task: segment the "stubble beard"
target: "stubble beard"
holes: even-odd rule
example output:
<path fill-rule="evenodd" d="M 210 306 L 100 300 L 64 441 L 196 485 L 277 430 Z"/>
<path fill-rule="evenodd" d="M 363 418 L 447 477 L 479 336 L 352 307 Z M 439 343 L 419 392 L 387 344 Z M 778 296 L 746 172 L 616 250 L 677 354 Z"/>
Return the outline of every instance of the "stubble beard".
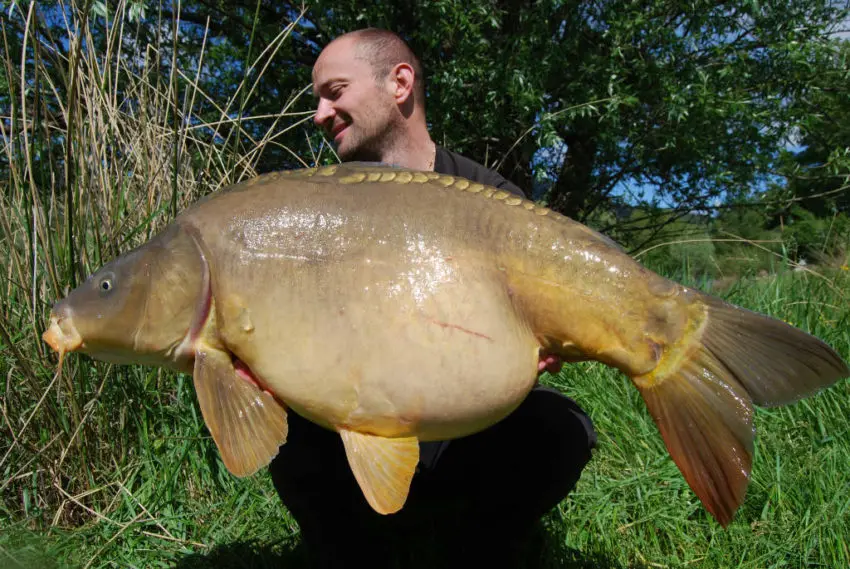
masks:
<path fill-rule="evenodd" d="M 337 151 L 341 159 L 345 161 L 386 162 L 391 151 L 397 144 L 399 136 L 397 126 L 393 120 L 391 114 L 385 110 L 374 109 L 375 112 L 364 113 L 369 119 L 363 119 L 359 125 L 351 121 L 349 127 L 350 131 Z"/>

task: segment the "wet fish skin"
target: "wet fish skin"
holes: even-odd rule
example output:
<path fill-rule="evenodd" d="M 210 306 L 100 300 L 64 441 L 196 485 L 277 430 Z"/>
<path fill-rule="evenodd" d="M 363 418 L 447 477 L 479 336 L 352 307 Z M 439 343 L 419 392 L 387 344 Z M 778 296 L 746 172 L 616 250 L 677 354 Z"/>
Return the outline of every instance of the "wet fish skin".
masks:
<path fill-rule="evenodd" d="M 51 323 L 46 334 L 55 350 L 61 347 L 68 351 L 80 351 L 98 359 L 115 363 L 161 366 L 185 372 L 192 371 L 191 326 L 204 312 L 202 290 L 206 277 L 195 241 L 178 225 L 171 225 L 144 245 L 112 260 L 54 305 L 51 312 Z M 63 346 L 61 340 L 66 337 L 78 338 L 78 345 Z"/>
<path fill-rule="evenodd" d="M 452 176 L 352 164 L 262 176 L 203 199 L 178 217 L 159 237 L 105 266 L 55 307 L 45 339 L 58 350 L 81 350 L 104 360 L 161 365 L 192 372 L 206 421 L 229 469 L 245 476 L 269 461 L 285 438 L 287 408 L 341 434 L 355 475 L 372 507 L 385 514 L 400 509 L 418 458 L 418 441 L 459 437 L 487 428 L 514 410 L 535 383 L 540 353 L 556 353 L 568 361 L 597 360 L 625 372 L 641 392 L 673 458 L 708 510 L 725 526 L 744 497 L 752 460 L 752 403 L 775 406 L 802 398 L 848 375 L 846 364 L 823 342 L 781 322 L 733 306 L 663 278 L 637 264 L 611 240 L 574 221 L 504 192 Z M 110 274 L 116 286 L 108 292 L 99 288 Z"/>

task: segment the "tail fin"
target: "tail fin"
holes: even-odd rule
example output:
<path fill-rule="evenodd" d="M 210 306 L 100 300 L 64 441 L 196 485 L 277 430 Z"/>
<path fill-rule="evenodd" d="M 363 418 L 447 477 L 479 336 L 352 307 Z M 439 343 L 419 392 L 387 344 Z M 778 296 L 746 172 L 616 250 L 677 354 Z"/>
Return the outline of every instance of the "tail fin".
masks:
<path fill-rule="evenodd" d="M 781 321 L 739 308 L 712 297 L 700 294 L 693 311 L 689 328 L 680 343 L 667 350 L 654 372 L 633 379 L 657 424 L 670 454 L 692 489 L 721 525 L 726 526 L 743 500 L 751 471 L 754 435 L 752 402 L 764 406 L 782 405 L 804 398 L 850 374 L 848 367 L 832 349 L 820 340 Z"/>

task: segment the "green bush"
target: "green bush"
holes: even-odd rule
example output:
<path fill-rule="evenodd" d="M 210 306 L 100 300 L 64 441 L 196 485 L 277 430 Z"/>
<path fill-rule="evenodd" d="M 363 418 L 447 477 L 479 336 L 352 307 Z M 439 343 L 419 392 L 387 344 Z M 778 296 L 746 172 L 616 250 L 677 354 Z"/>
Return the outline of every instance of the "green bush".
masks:
<path fill-rule="evenodd" d="M 841 263 L 845 260 L 848 242 L 850 238 L 850 219 L 843 212 L 828 218 L 818 218 L 811 212 L 801 207 L 794 207 L 791 211 L 791 217 L 782 232 L 782 238 L 789 255 L 795 261 L 805 260 L 810 263 L 831 263 L 834 258 Z"/>

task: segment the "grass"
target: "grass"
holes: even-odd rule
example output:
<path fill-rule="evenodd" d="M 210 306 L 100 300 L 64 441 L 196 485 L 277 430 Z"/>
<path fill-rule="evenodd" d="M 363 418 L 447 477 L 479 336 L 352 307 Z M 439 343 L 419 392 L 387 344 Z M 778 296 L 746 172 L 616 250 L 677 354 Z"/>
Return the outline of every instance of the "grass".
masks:
<path fill-rule="evenodd" d="M 242 481 L 228 475 L 204 426 L 189 378 L 160 370 L 114 366 L 71 355 L 61 376 L 55 374 L 55 359 L 40 340 L 49 306 L 65 289 L 117 253 L 149 238 L 178 210 L 208 192 L 254 174 L 258 158 L 280 130 L 297 126 L 305 117 L 282 112 L 268 133 L 246 132 L 250 120 L 238 112 L 255 79 L 245 81 L 227 100 L 215 101 L 197 86 L 199 69 L 169 69 L 165 55 L 174 38 L 136 48 L 127 56 L 124 3 L 96 38 L 71 7 L 65 39 L 73 56 L 65 61 L 46 34 L 36 34 L 37 14 L 18 3 L 9 10 L 25 33 L 17 52 L 11 32 L 4 37 L 3 77 L 10 86 L 9 115 L 0 120 L 4 176 L 0 208 L 0 313 L 0 567 L 296 567 L 303 564 L 298 525 L 281 506 L 266 472 Z M 571 496 L 546 517 L 542 539 L 526 556 L 528 567 L 849 567 L 850 559 L 846 538 L 850 533 L 850 422 L 847 418 L 850 381 L 790 407 L 758 410 L 756 459 L 747 499 L 728 530 L 721 529 L 704 511 L 669 458 L 636 390 L 620 375 L 597 364 L 580 364 L 543 379 L 578 400 L 594 419 L 600 438 L 596 455 Z M 821 337 L 849 359 L 847 272 L 827 276 L 781 270 L 779 276 L 738 282 L 722 294 L 734 303 L 779 317 Z M 253 63 L 261 71 L 274 53 L 274 45 Z M 418 566 L 429 566 L 426 547 Z"/>
<path fill-rule="evenodd" d="M 543 378 L 578 400 L 594 419 L 600 438 L 597 453 L 572 494 L 548 516 L 542 550 L 530 550 L 528 567 L 847 567 L 850 563 L 845 537 L 850 534 L 850 421 L 847 417 L 850 384 L 848 380 L 794 406 L 757 410 L 756 423 L 758 434 L 755 464 L 746 501 L 727 530 L 722 528 L 704 511 L 669 458 L 636 390 L 622 376 L 596 363 L 567 366 L 560 374 Z M 39 478 L 32 472 L 4 492 L 5 517 L 0 556 L 19 559 L 23 567 L 303 567 L 297 525 L 281 506 L 266 472 L 242 481 L 226 473 L 199 417 L 192 390 L 185 376 L 160 377 L 147 369 L 116 370 L 104 392 L 129 415 L 124 432 L 102 437 L 101 445 L 125 437 L 126 456 L 93 469 L 95 482 L 87 495 L 64 494 L 60 509 L 38 507 Z M 838 348 L 846 358 L 850 353 L 846 310 L 835 296 L 850 284 L 845 274 L 827 282 L 807 274 L 790 273 L 758 281 L 742 282 L 724 295 L 739 304 L 767 312 L 817 334 Z M 56 517 L 75 521 L 52 524 Z"/>
<path fill-rule="evenodd" d="M 582 479 L 575 494 L 559 508 L 559 521 L 566 528 L 564 538 L 569 547 L 581 550 L 594 544 L 614 553 L 618 563 L 676 567 L 846 567 L 850 562 L 845 536 L 850 535 L 850 480 L 846 467 L 850 458 L 850 422 L 847 411 L 850 384 L 846 381 L 796 405 L 756 411 L 757 438 L 755 463 L 746 500 L 728 529 L 724 530 L 710 520 L 671 462 L 636 391 L 616 375 L 594 364 L 583 369 L 569 368 L 554 379 L 555 384 L 573 395 L 589 412 L 601 434 L 599 459 Z M 797 272 L 758 281 L 742 281 L 724 296 L 739 305 L 765 312 L 815 333 L 835 346 L 846 358 L 850 347 L 847 329 L 848 310 L 832 284 L 846 288 L 847 278 L 829 282 Z"/>

